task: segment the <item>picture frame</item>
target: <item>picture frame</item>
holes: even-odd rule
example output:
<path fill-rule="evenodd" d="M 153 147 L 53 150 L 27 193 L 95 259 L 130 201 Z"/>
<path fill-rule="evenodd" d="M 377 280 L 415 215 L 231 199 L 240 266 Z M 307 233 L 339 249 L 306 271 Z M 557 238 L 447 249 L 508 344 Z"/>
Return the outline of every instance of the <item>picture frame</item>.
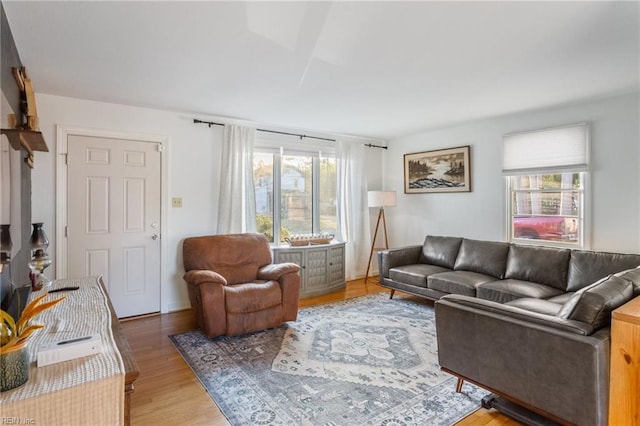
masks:
<path fill-rule="evenodd" d="M 458 147 L 404 154 L 404 192 L 408 194 L 454 192 L 471 192 L 470 145 Z"/>

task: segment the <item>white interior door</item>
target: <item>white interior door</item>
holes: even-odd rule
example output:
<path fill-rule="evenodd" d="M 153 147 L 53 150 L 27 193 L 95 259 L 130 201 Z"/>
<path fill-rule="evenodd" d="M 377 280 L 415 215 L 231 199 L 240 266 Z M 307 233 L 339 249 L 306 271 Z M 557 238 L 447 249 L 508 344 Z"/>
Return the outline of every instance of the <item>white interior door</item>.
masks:
<path fill-rule="evenodd" d="M 118 317 L 125 317 L 160 311 L 160 281 L 161 155 L 158 143 L 75 135 L 68 135 L 67 182 L 67 265 L 69 278 L 93 275 L 102 275 Z"/>

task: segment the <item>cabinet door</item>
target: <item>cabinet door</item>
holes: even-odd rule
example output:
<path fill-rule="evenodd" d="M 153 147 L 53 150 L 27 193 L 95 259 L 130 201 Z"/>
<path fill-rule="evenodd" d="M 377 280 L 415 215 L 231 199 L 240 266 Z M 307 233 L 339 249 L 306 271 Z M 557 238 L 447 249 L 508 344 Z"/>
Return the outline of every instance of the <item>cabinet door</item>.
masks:
<path fill-rule="evenodd" d="M 274 263 L 294 263 L 301 267 L 301 272 L 300 270 L 301 276 L 303 271 L 302 269 L 304 265 L 303 256 L 303 250 L 295 250 L 287 249 L 285 250 L 278 250 L 274 252 Z"/>
<path fill-rule="evenodd" d="M 342 246 L 331 248 L 329 251 L 329 284 L 332 285 L 342 283 L 345 281 L 344 245 L 340 245 Z"/>
<path fill-rule="evenodd" d="M 326 288 L 327 284 L 328 248 L 321 248 L 323 249 L 307 250 L 306 255 L 307 255 L 305 265 L 305 290 L 310 290 Z"/>

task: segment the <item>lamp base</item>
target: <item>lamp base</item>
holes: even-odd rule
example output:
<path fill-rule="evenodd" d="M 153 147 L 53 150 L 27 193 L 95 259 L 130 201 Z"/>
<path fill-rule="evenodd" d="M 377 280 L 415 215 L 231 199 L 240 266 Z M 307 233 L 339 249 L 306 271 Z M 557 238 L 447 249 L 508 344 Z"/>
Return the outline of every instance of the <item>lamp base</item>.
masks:
<path fill-rule="evenodd" d="M 365 286 L 367 283 L 369 278 L 369 274 L 373 257 L 374 252 L 380 251 L 388 249 L 388 242 L 386 222 L 384 208 L 380 207 L 371 247 L 367 268 L 365 276 Z M 384 247 L 375 247 L 379 227 L 382 222 L 383 227 L 384 237 Z"/>
<path fill-rule="evenodd" d="M 42 273 L 36 272 L 30 272 L 29 276 L 31 281 L 32 291 L 40 291 L 42 288 L 51 286 L 54 281 L 51 280 Z"/>

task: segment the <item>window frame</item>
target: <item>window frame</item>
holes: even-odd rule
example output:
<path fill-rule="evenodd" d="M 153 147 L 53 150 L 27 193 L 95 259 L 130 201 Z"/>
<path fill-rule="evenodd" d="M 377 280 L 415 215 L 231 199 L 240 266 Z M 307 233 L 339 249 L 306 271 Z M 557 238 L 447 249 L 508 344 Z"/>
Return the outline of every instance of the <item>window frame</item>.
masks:
<path fill-rule="evenodd" d="M 273 238 L 272 245 L 282 245 L 280 236 L 281 222 L 282 193 L 281 189 L 282 179 L 282 164 L 284 156 L 303 156 L 312 158 L 311 184 L 312 214 L 312 233 L 320 233 L 320 184 L 321 158 L 332 158 L 337 161 L 335 143 L 331 141 L 311 140 L 300 141 L 298 137 L 293 138 L 289 136 L 268 134 L 256 136 L 253 152 L 258 153 L 273 154 Z M 338 220 L 338 215 L 336 210 L 336 225 Z"/>
<path fill-rule="evenodd" d="M 571 170 L 561 170 L 555 171 L 541 170 L 537 172 L 531 170 L 526 173 L 506 175 L 504 176 L 505 198 L 506 202 L 505 233 L 507 241 L 515 244 L 543 246 L 574 249 L 588 249 L 590 246 L 590 192 L 589 171 L 584 171 L 578 172 Z M 542 193 L 547 192 L 564 192 L 556 189 L 517 190 L 512 187 L 512 178 L 519 175 L 544 175 L 559 174 L 562 173 L 579 173 L 582 186 L 582 190 L 568 189 L 563 191 L 579 192 L 581 194 L 578 212 L 579 227 L 578 234 L 578 242 L 574 243 L 541 239 L 518 238 L 514 236 L 514 228 L 513 223 L 514 215 L 512 198 L 515 191 L 532 192 Z"/>

